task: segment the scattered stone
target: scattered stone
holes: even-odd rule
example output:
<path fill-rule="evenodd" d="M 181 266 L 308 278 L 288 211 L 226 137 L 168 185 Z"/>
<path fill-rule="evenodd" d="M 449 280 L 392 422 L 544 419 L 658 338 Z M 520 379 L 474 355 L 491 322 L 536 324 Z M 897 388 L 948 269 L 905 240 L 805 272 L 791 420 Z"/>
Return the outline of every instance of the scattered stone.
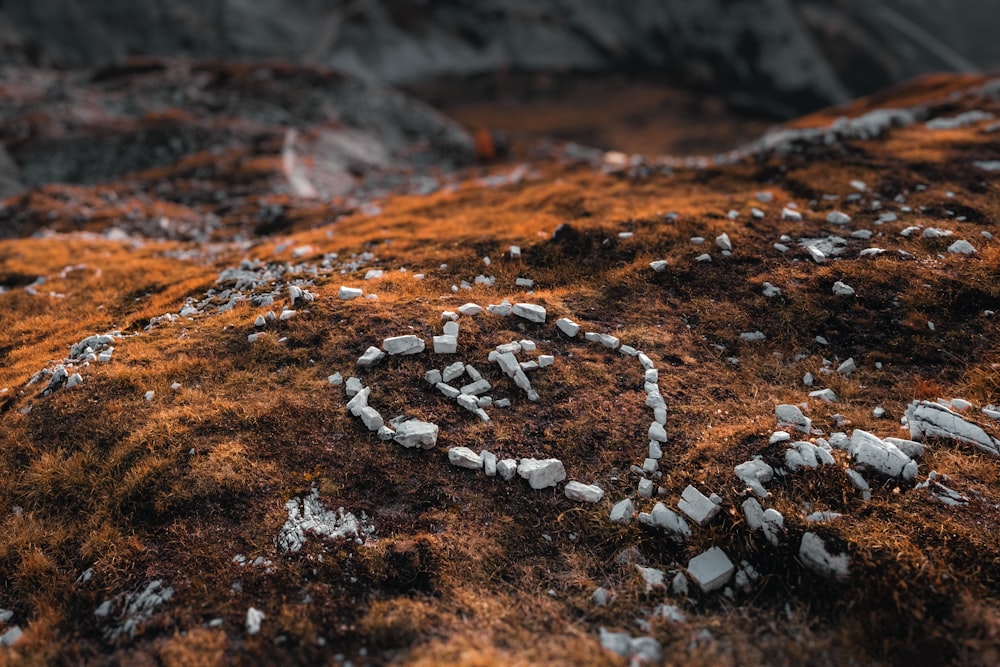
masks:
<path fill-rule="evenodd" d="M 780 296 L 782 293 L 781 289 L 775 286 L 769 282 L 765 282 L 763 285 L 763 295 L 768 298 L 774 298 Z"/>
<path fill-rule="evenodd" d="M 642 577 L 645 584 L 645 593 L 648 594 L 658 589 L 665 589 L 665 572 L 656 568 L 647 567 L 637 564 L 635 567 Z"/>
<path fill-rule="evenodd" d="M 755 342 L 760 341 L 766 339 L 766 335 L 762 332 L 758 330 L 759 331 L 741 333 L 740 336 L 741 340 L 748 342 Z"/>
<path fill-rule="evenodd" d="M 600 607 L 604 607 L 613 602 L 614 596 L 612 592 L 602 587 L 598 587 L 593 593 L 591 598 L 594 603 Z"/>
<path fill-rule="evenodd" d="M 826 260 L 826 254 L 818 248 L 811 245 L 806 247 L 806 249 L 812 259 L 817 263 L 824 263 Z"/>
<path fill-rule="evenodd" d="M 649 265 L 656 273 L 661 273 L 665 271 L 668 266 L 668 262 L 665 260 L 655 260 L 657 261 L 650 262 Z"/>
<path fill-rule="evenodd" d="M 540 368 L 544 368 L 550 366 L 554 364 L 554 356 L 550 355 L 540 355 L 538 358 L 538 364 Z"/>
<path fill-rule="evenodd" d="M 838 296 L 842 296 L 847 297 L 855 295 L 855 290 L 848 285 L 840 281 L 836 281 L 833 286 L 833 293 Z"/>
<path fill-rule="evenodd" d="M 247 611 L 245 621 L 245 627 L 248 635 L 255 635 L 259 633 L 262 621 L 266 618 L 265 613 L 251 606 Z"/>
<path fill-rule="evenodd" d="M 840 513 L 829 511 L 818 511 L 810 514 L 806 517 L 806 522 L 816 523 L 820 523 L 834 521 L 844 516 Z"/>
<path fill-rule="evenodd" d="M 346 407 L 350 413 L 356 417 L 360 417 L 362 409 L 368 405 L 367 401 L 371 392 L 371 388 L 363 388 L 355 394 L 355 396 L 347 403 Z"/>
<path fill-rule="evenodd" d="M 444 368 L 442 375 L 443 382 L 449 382 L 454 379 L 461 377 L 465 371 L 465 363 L 458 361 Z"/>
<path fill-rule="evenodd" d="M 657 502 L 650 513 L 640 513 L 638 517 L 639 521 L 644 524 L 655 528 L 659 528 L 669 533 L 677 542 L 683 542 L 692 535 L 691 531 L 686 521 L 680 515 L 666 507 L 663 503 Z"/>
<path fill-rule="evenodd" d="M 453 354 L 457 352 L 457 337 L 453 335 L 444 334 L 446 335 L 434 336 L 432 337 L 432 341 L 434 353 L 439 354 Z"/>
<path fill-rule="evenodd" d="M 857 366 L 852 356 L 839 365 L 836 372 L 847 377 L 857 370 Z"/>
<path fill-rule="evenodd" d="M 925 481 L 916 485 L 916 489 L 926 489 L 931 497 L 945 504 L 953 506 L 967 505 L 970 499 L 942 483 L 949 480 L 948 476 L 939 474 L 935 471 L 931 471 Z"/>
<path fill-rule="evenodd" d="M 965 420 L 958 414 L 939 404 L 927 401 L 915 401 L 907 408 L 906 415 L 911 439 L 919 441 L 926 437 L 948 438 L 975 445 L 987 453 L 1000 456 L 1000 440 L 993 438 L 978 426 Z"/>
<path fill-rule="evenodd" d="M 634 517 L 636 512 L 634 502 L 627 498 L 620 501 L 613 506 L 610 513 L 610 519 L 612 523 L 619 524 L 627 524 L 631 522 Z"/>
<path fill-rule="evenodd" d="M 735 567 L 723 550 L 718 547 L 713 547 L 690 560 L 687 569 L 688 573 L 704 592 L 710 592 L 721 588 L 728 582 L 735 572 Z"/>
<path fill-rule="evenodd" d="M 525 303 L 518 303 L 513 306 L 513 314 L 529 321 L 537 323 L 544 323 L 546 318 L 546 311 L 544 307 L 538 305 Z"/>
<path fill-rule="evenodd" d="M 448 454 L 449 462 L 454 466 L 467 469 L 478 470 L 483 468 L 483 462 L 482 457 L 466 447 L 453 447 L 448 450 Z"/>
<path fill-rule="evenodd" d="M 803 535 L 799 551 L 799 557 L 805 567 L 822 576 L 842 580 L 846 579 L 849 574 L 850 557 L 846 554 L 840 554 L 836 555 L 830 554 L 823 540 L 816 533 L 808 532 Z"/>
<path fill-rule="evenodd" d="M 560 460 L 551 458 L 542 460 L 530 458 L 524 458 L 518 463 L 517 471 L 520 476 L 528 481 L 532 489 L 539 489 L 554 486 L 566 478 L 565 468 Z"/>
<path fill-rule="evenodd" d="M 469 395 L 477 396 L 485 393 L 491 389 L 492 385 L 486 380 L 481 377 L 472 383 L 466 385 L 461 388 L 460 393 Z"/>
<path fill-rule="evenodd" d="M 747 485 L 756 494 L 761 498 L 765 498 L 769 495 L 763 484 L 770 482 L 773 478 L 774 472 L 772 467 L 763 461 L 758 459 L 754 459 L 738 465 L 734 468 L 735 475 Z"/>
<path fill-rule="evenodd" d="M 707 497 L 691 485 L 688 485 L 682 493 L 681 499 L 678 503 L 678 508 L 700 526 L 704 526 L 716 516 L 720 510 L 720 506 Z"/>
<path fill-rule="evenodd" d="M 491 477 L 496 476 L 497 472 L 497 459 L 496 455 L 486 450 L 481 450 L 479 455 L 483 462 L 483 467 L 485 475 Z"/>
<path fill-rule="evenodd" d="M 384 424 L 384 420 L 376 410 L 370 406 L 366 406 L 361 409 L 360 418 L 369 431 L 376 432 L 382 428 Z"/>
<path fill-rule="evenodd" d="M 975 248 L 967 241 L 963 240 L 959 240 L 948 246 L 948 252 L 956 254 L 961 254 L 966 255 L 975 254 L 976 252 Z"/>
<path fill-rule="evenodd" d="M 717 247 L 724 251 L 732 251 L 733 247 L 731 241 L 727 233 L 723 233 L 715 238 L 715 243 Z"/>
<path fill-rule="evenodd" d="M 917 472 L 917 464 L 895 445 L 884 441 L 869 433 L 860 429 L 855 429 L 852 434 L 849 453 L 856 462 L 867 466 L 889 477 L 899 477 L 905 480 L 912 480 Z"/>
<path fill-rule="evenodd" d="M 596 503 L 600 501 L 604 495 L 604 491 L 596 485 L 588 485 L 575 481 L 569 481 L 565 487 L 564 492 L 566 497 L 571 500 L 579 502 Z"/>
<path fill-rule="evenodd" d="M 707 253 L 703 253 L 695 258 L 695 262 L 696 261 L 700 263 L 711 262 L 711 255 Z"/>
<path fill-rule="evenodd" d="M 366 368 L 370 368 L 378 364 L 386 356 L 385 352 L 374 346 L 370 346 L 361 357 L 360 356 L 357 362 L 359 367 Z"/>
<path fill-rule="evenodd" d="M 517 461 L 514 459 L 505 459 L 497 462 L 497 472 L 503 480 L 508 481 L 514 478 L 517 471 Z"/>
<path fill-rule="evenodd" d="M 438 433 L 438 426 L 432 423 L 415 420 L 410 420 L 402 423 L 397 426 L 394 441 L 407 448 L 418 447 L 425 449 L 430 449 L 436 446 Z"/>
<path fill-rule="evenodd" d="M 443 326 L 443 335 L 453 336 L 457 337 L 459 333 L 459 324 L 455 321 L 446 321 Z"/>
<path fill-rule="evenodd" d="M 482 313 L 484 309 L 478 305 L 474 303 L 466 303 L 458 308 L 458 312 L 463 315 L 470 316 L 478 315 Z"/>
<path fill-rule="evenodd" d="M 667 435 L 665 431 L 664 426 L 656 421 L 655 421 L 650 424 L 648 432 L 649 439 L 656 442 L 667 442 Z"/>
<path fill-rule="evenodd" d="M 341 386 L 344 381 L 341 373 L 337 372 L 332 375 L 328 376 L 328 381 L 330 385 L 335 386 Z M 180 388 L 178 383 L 178 389 Z"/>
<path fill-rule="evenodd" d="M 910 458 L 919 458 L 924 456 L 926 449 L 924 444 L 910 440 L 891 437 L 882 438 L 886 442 L 894 445 Z"/>
<path fill-rule="evenodd" d="M 383 340 L 383 349 L 390 355 L 409 355 L 418 353 L 424 351 L 425 347 L 425 341 L 416 335 L 403 335 L 401 336 L 391 337 Z"/>
<path fill-rule="evenodd" d="M 781 404 L 776 407 L 775 415 L 779 426 L 789 426 L 807 434 L 811 433 L 811 419 L 803 415 L 801 411 L 797 406 L 789 404 Z"/>
<path fill-rule="evenodd" d="M 338 298 L 342 300 L 352 300 L 361 297 L 363 293 L 361 289 L 341 286 L 338 293 Z"/>
<path fill-rule="evenodd" d="M 600 334 L 599 341 L 603 346 L 609 349 L 614 350 L 621 346 L 620 339 L 612 335 L 608 334 Z"/>
<path fill-rule="evenodd" d="M 803 218 L 802 214 L 798 211 L 790 208 L 785 207 L 782 211 L 781 216 L 781 220 L 786 221 L 798 222 L 802 222 Z"/>
<path fill-rule="evenodd" d="M 829 224 L 844 225 L 850 224 L 852 220 L 850 216 L 838 211 L 834 211 L 829 213 L 826 219 Z"/>
<path fill-rule="evenodd" d="M 808 396 L 825 402 L 832 403 L 836 402 L 837 398 L 835 392 L 828 388 L 809 392 Z"/>
<path fill-rule="evenodd" d="M 435 384 L 435 386 L 442 394 L 448 398 L 453 399 L 458 398 L 461 394 L 460 390 L 454 387 L 443 382 Z"/>
<path fill-rule="evenodd" d="M 359 393 L 363 389 L 363 385 L 360 379 L 356 377 L 349 377 L 345 386 L 345 392 L 348 398 L 352 398 Z"/>
<path fill-rule="evenodd" d="M 13 625 L 0 636 L 0 646 L 6 647 L 15 646 L 23 635 L 22 629 L 17 625 Z"/>
<path fill-rule="evenodd" d="M 774 444 L 782 442 L 786 442 L 791 440 L 791 435 L 785 431 L 780 430 L 772 433 L 769 439 L 769 444 Z"/>
<path fill-rule="evenodd" d="M 657 664 L 661 662 L 663 657 L 662 648 L 659 642 L 651 637 L 639 637 L 634 639 L 626 633 L 617 633 L 609 632 L 602 627 L 598 630 L 602 648 L 619 656 L 630 660 L 632 665 Z"/>
<path fill-rule="evenodd" d="M 436 369 L 428 370 L 424 375 L 424 380 L 428 383 L 432 385 L 436 385 L 442 381 L 442 375 L 441 371 Z"/>
<path fill-rule="evenodd" d="M 862 475 L 857 471 L 850 468 L 846 470 L 846 475 L 850 484 L 857 489 L 866 492 L 870 491 L 870 487 Z"/>
<path fill-rule="evenodd" d="M 648 498 L 652 498 L 654 487 L 652 480 L 645 478 L 639 479 L 638 488 L 638 492 L 641 497 Z"/>
<path fill-rule="evenodd" d="M 809 387 L 813 386 L 814 382 L 814 376 L 808 372 L 803 375 L 802 381 L 805 386 Z"/>

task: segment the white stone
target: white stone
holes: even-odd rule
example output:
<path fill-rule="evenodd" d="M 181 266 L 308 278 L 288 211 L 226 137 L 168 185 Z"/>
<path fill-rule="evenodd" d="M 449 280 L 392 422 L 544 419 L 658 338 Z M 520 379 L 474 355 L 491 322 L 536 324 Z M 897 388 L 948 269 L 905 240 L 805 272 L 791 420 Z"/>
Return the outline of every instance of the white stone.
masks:
<path fill-rule="evenodd" d="M 835 295 L 847 297 L 855 295 L 855 290 L 848 285 L 840 281 L 834 283 L 832 291 Z"/>
<path fill-rule="evenodd" d="M 829 213 L 826 219 L 829 224 L 846 225 L 851 222 L 851 217 L 839 211 L 834 211 Z"/>
<path fill-rule="evenodd" d="M 727 233 L 723 233 L 715 238 L 715 242 L 716 246 L 722 250 L 728 251 L 732 251 L 733 247 L 731 241 Z"/>
<path fill-rule="evenodd" d="M 360 356 L 357 362 L 359 367 L 368 368 L 372 367 L 385 358 L 386 353 L 374 346 L 370 346 L 361 357 Z"/>
<path fill-rule="evenodd" d="M 651 498 L 653 493 L 654 487 L 653 482 L 648 479 L 644 478 L 639 480 L 638 487 L 638 492 L 641 497 L 647 498 Z"/>
<path fill-rule="evenodd" d="M 613 506 L 610 513 L 610 519 L 612 523 L 619 524 L 627 524 L 631 522 L 635 515 L 635 506 L 631 499 L 627 498 L 620 501 Z"/>
<path fill-rule="evenodd" d="M 755 342 L 760 341 L 766 339 L 766 335 L 760 331 L 756 331 L 752 332 L 744 332 L 739 335 L 742 341 L 749 342 Z"/>
<path fill-rule="evenodd" d="M 688 573 L 704 592 L 710 592 L 721 588 L 728 582 L 735 572 L 735 566 L 720 547 L 713 547 L 691 560 L 687 567 Z"/>
<path fill-rule="evenodd" d="M 517 461 L 514 459 L 503 459 L 497 463 L 497 472 L 503 480 L 507 481 L 511 480 L 515 476 L 517 469 Z"/>
<path fill-rule="evenodd" d="M 849 574 L 850 557 L 846 554 L 831 555 L 823 541 L 816 533 L 808 532 L 803 535 L 799 551 L 799 557 L 805 567 L 822 576 L 842 580 L 847 578 Z"/>
<path fill-rule="evenodd" d="M 434 354 L 453 354 L 457 352 L 457 337 L 453 335 L 446 335 L 433 336 L 432 341 Z"/>
<path fill-rule="evenodd" d="M 155 396 L 155 391 L 150 390 L 144 393 L 144 399 L 148 402 L 153 400 Z"/>
<path fill-rule="evenodd" d="M 459 324 L 455 321 L 446 321 L 443 326 L 443 334 L 450 336 L 459 336 Z"/>
<path fill-rule="evenodd" d="M 600 341 L 603 346 L 609 349 L 614 350 L 620 347 L 620 340 L 616 337 L 612 335 L 608 334 L 600 334 Z"/>
<path fill-rule="evenodd" d="M 591 598 L 594 603 L 600 607 L 604 607 L 611 603 L 614 599 L 614 595 L 608 590 L 602 587 L 598 587 L 593 593 Z"/>
<path fill-rule="evenodd" d="M 650 424 L 648 431 L 649 439 L 658 442 L 667 442 L 667 435 L 663 425 L 655 421 Z"/>
<path fill-rule="evenodd" d="M 645 567 L 640 565 L 636 565 L 637 570 L 644 581 L 645 585 L 645 592 L 648 594 L 655 590 L 666 588 L 665 579 L 665 572 L 655 568 Z"/>
<path fill-rule="evenodd" d="M 448 384 L 442 382 L 435 385 L 438 390 L 445 396 L 448 398 L 454 399 L 461 395 L 460 390 Z"/>
<path fill-rule="evenodd" d="M 520 461 L 517 468 L 518 474 L 528 482 L 532 489 L 540 489 L 554 486 L 566 478 L 565 468 L 561 461 L 552 458 L 548 459 L 538 460 L 531 458 L 525 458 Z"/>
<path fill-rule="evenodd" d="M 839 374 L 847 376 L 851 374 L 857 370 L 857 366 L 852 356 L 843 362 L 838 366 L 837 371 Z"/>
<path fill-rule="evenodd" d="M 345 386 L 345 392 L 348 398 L 352 398 L 364 388 L 360 379 L 356 377 L 349 377 Z"/>
<path fill-rule="evenodd" d="M 972 407 L 971 403 L 963 399 L 958 398 L 954 398 L 950 400 L 952 410 L 959 412 L 963 412 L 967 410 Z"/>
<path fill-rule="evenodd" d="M 678 508 L 699 525 L 703 526 L 709 522 L 720 511 L 720 507 L 694 487 L 690 485 L 683 491 L 681 499 L 678 503 Z"/>
<path fill-rule="evenodd" d="M 428 370 L 424 375 L 424 380 L 433 386 L 437 384 L 443 380 L 442 375 L 440 370 L 436 369 Z"/>
<path fill-rule="evenodd" d="M 740 479 L 760 497 L 764 498 L 768 496 L 768 491 L 764 488 L 763 484 L 770 482 L 773 478 L 773 468 L 762 460 L 754 459 L 738 465 L 734 468 L 735 475 Z"/>
<path fill-rule="evenodd" d="M 391 337 L 383 340 L 383 348 L 389 355 L 409 355 L 418 353 L 424 351 L 425 347 L 425 341 L 416 335 L 403 335 L 401 336 Z"/>
<path fill-rule="evenodd" d="M 775 413 L 778 424 L 782 426 L 790 426 L 802 432 L 809 434 L 811 431 L 811 419 L 803 415 L 801 411 L 797 406 L 788 404 L 781 404 L 776 407 Z"/>
<path fill-rule="evenodd" d="M 537 348 L 535 341 L 525 339 L 518 342 L 523 351 L 535 351 Z"/>
<path fill-rule="evenodd" d="M 443 311 L 441 314 L 442 321 L 455 321 L 459 318 L 458 314 L 452 311 Z"/>
<path fill-rule="evenodd" d="M 648 458 L 653 459 L 658 461 L 662 459 L 663 453 L 660 443 L 656 441 L 650 441 L 648 445 Z"/>
<path fill-rule="evenodd" d="M 436 446 L 438 433 L 438 426 L 432 423 L 415 420 L 410 420 L 402 423 L 397 426 L 394 441 L 407 448 L 420 447 L 424 449 L 429 449 Z"/>
<path fill-rule="evenodd" d="M 596 485 L 587 485 L 577 481 L 571 481 L 566 484 L 564 491 L 566 497 L 571 500 L 579 502 L 596 503 L 600 501 L 604 495 L 604 491 Z"/>
<path fill-rule="evenodd" d="M 781 430 L 773 432 L 769 439 L 769 444 L 777 444 L 775 443 L 790 441 L 791 436 L 788 432 Z"/>
<path fill-rule="evenodd" d="M 828 388 L 809 392 L 808 396 L 824 402 L 833 403 L 837 401 L 837 397 L 834 391 Z"/>
<path fill-rule="evenodd" d="M 444 382 L 449 382 L 454 379 L 461 377 L 465 371 L 465 363 L 458 361 L 445 367 L 442 373 L 442 378 Z"/>
<path fill-rule="evenodd" d="M 338 386 L 342 385 L 344 381 L 342 376 L 338 371 L 332 375 L 328 376 L 328 383 L 334 386 Z"/>
<path fill-rule="evenodd" d="M 529 321 L 537 323 L 544 323 L 546 318 L 546 311 L 544 307 L 538 305 L 525 303 L 518 303 L 513 305 L 513 314 Z"/>
<path fill-rule="evenodd" d="M 857 489 L 863 491 L 869 491 L 870 487 L 862 475 L 857 471 L 853 469 L 847 469 L 846 474 L 848 481 Z"/>
<path fill-rule="evenodd" d="M 266 320 L 262 315 L 258 315 L 254 322 L 254 327 L 260 328 L 266 326 Z"/>
<path fill-rule="evenodd" d="M 491 389 L 492 385 L 486 380 L 482 378 L 460 388 L 462 394 L 478 396 L 485 393 Z"/>
<path fill-rule="evenodd" d="M 265 613 L 251 606 L 247 611 L 245 619 L 245 627 L 248 635 L 255 635 L 259 633 L 262 621 L 266 618 Z"/>
<path fill-rule="evenodd" d="M 352 300 L 362 296 L 363 293 L 361 289 L 341 286 L 338 293 L 338 298 L 342 300 Z"/>
<path fill-rule="evenodd" d="M 887 443 L 895 445 L 901 451 L 910 458 L 915 458 L 924 456 L 926 449 L 924 444 L 910 440 L 891 437 L 882 439 Z"/>
<path fill-rule="evenodd" d="M 763 285 L 763 295 L 768 298 L 773 298 L 781 295 L 781 289 L 775 286 L 769 282 L 765 282 Z"/>
<path fill-rule="evenodd" d="M 915 477 L 917 470 L 917 465 L 895 445 L 883 441 L 872 434 L 856 428 L 851 435 L 850 454 L 856 462 L 868 466 L 889 477 L 900 477 L 907 481 Z"/>
<path fill-rule="evenodd" d="M 484 472 L 486 476 L 496 476 L 497 472 L 497 459 L 496 455 L 486 450 L 482 450 L 479 454 L 480 458 L 482 459 Z"/>
<path fill-rule="evenodd" d="M 392 429 L 385 426 L 378 429 L 377 435 L 380 440 L 384 442 L 391 441 L 395 436 L 396 432 Z"/>
<path fill-rule="evenodd" d="M 817 263 L 824 263 L 826 260 L 826 255 L 819 249 L 814 246 L 810 245 L 806 249 L 813 260 Z"/>
<path fill-rule="evenodd" d="M 454 466 L 467 469 L 478 470 L 483 467 L 483 461 L 480 455 L 477 454 L 467 447 L 454 447 L 449 449 L 448 454 L 449 462 Z"/>
<path fill-rule="evenodd" d="M 384 420 L 376 410 L 370 406 L 366 406 L 361 409 L 360 419 L 361 418 L 364 424 L 369 431 L 376 432 L 384 426 Z"/>
<path fill-rule="evenodd" d="M 784 253 L 788 252 L 789 247 L 783 243 L 774 243 L 773 248 L 779 252 Z"/>
<path fill-rule="evenodd" d="M 976 253 L 975 248 L 967 241 L 963 240 L 959 240 L 948 246 L 948 252 L 956 254 L 960 254 L 967 255 Z"/>
<path fill-rule="evenodd" d="M 356 417 L 360 417 L 362 413 L 363 408 L 368 405 L 368 399 L 372 390 L 366 387 L 357 392 L 346 405 L 347 410 Z"/>
<path fill-rule="evenodd" d="M 956 413 L 936 403 L 925 401 L 914 402 L 907 408 L 906 415 L 911 439 L 919 441 L 926 437 L 948 438 L 975 445 L 985 452 L 1000 456 L 1000 441 L 990 436 L 980 427 L 964 419 Z"/>
<path fill-rule="evenodd" d="M 711 255 L 707 253 L 702 254 L 697 256 L 694 260 L 700 263 L 711 262 Z"/>
<path fill-rule="evenodd" d="M 478 305 L 474 303 L 466 303 L 458 308 L 458 312 L 463 315 L 470 316 L 481 314 L 483 312 L 483 308 Z"/>
<path fill-rule="evenodd" d="M 543 368 L 554 365 L 554 356 L 550 355 L 540 355 L 538 358 L 538 364 L 540 368 Z"/>
<path fill-rule="evenodd" d="M 787 208 L 783 208 L 781 215 L 781 219 L 785 221 L 801 222 L 803 219 L 802 214 L 798 211 L 793 209 Z"/>
<path fill-rule="evenodd" d="M 657 502 L 650 513 L 640 513 L 639 518 L 640 522 L 655 528 L 659 528 L 669 533 L 677 542 L 682 542 L 691 536 L 691 530 L 684 518 L 675 512 L 666 507 L 663 503 Z"/>
<path fill-rule="evenodd" d="M 501 317 L 509 317 L 512 313 L 512 306 L 505 300 L 502 304 L 492 304 L 488 305 L 487 310 L 492 314 Z"/>
<path fill-rule="evenodd" d="M 292 310 L 286 309 L 281 312 L 279 317 L 279 321 L 285 321 L 289 320 L 297 314 L 297 310 Z"/>
<path fill-rule="evenodd" d="M 665 271 L 668 266 L 668 262 L 665 260 L 656 260 L 648 264 L 656 273 L 661 273 Z"/>

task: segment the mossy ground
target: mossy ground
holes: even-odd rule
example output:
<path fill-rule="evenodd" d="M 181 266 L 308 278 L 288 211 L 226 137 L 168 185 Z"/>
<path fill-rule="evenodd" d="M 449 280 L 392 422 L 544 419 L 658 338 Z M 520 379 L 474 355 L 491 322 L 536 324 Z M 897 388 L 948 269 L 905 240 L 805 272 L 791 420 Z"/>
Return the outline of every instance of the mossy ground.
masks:
<path fill-rule="evenodd" d="M 73 209 L 84 201 L 96 211 L 85 227 L 93 232 L 116 221 L 100 192 L 130 192 L 189 172 L 161 169 L 120 185 L 46 188 L 14 202 L 22 219 L 62 233 L 0 240 L 0 367 L 0 479 L 0 608 L 11 609 L 26 635 L 13 649 L 0 650 L 0 664 L 184 664 L 327 663 L 340 653 L 359 663 L 480 664 L 618 664 L 597 642 L 597 627 L 638 632 L 635 622 L 664 600 L 684 607 L 688 622 L 651 621 L 669 662 L 688 664 L 997 664 L 1000 653 L 1000 460 L 965 445 L 933 441 L 919 471 L 945 473 L 971 503 L 951 508 L 896 482 L 874 480 L 872 501 L 865 502 L 837 469 L 808 470 L 775 480 L 768 503 L 785 514 L 788 536 L 777 548 L 745 529 L 734 466 L 757 454 L 779 466 L 784 447 L 768 443 L 776 403 L 806 401 L 801 375 L 852 355 L 861 369 L 849 377 L 817 376 L 840 397 L 834 406 L 813 401 L 809 411 L 819 429 L 833 431 L 832 413 L 881 436 L 902 436 L 897 421 L 913 398 L 962 397 L 978 405 L 1000 402 L 1000 319 L 982 313 L 1000 309 L 1000 245 L 979 233 L 1000 234 L 1000 187 L 971 162 L 1000 154 L 1000 134 L 973 128 L 932 133 L 918 123 L 873 141 L 845 143 L 808 156 L 790 155 L 635 179 L 549 158 L 534 163 L 538 176 L 498 188 L 480 185 L 474 169 L 460 188 L 426 196 L 389 198 L 372 217 L 282 197 L 286 227 L 276 234 L 204 247 L 154 238 L 116 240 L 74 231 Z M 422 382 L 423 371 L 452 361 L 426 352 L 359 373 L 357 356 L 389 335 L 440 333 L 440 312 L 468 301 L 497 304 L 503 297 L 545 305 L 547 325 L 483 316 L 461 319 L 460 357 L 504 385 L 485 357 L 499 343 L 531 336 L 557 365 L 532 377 L 540 402 L 517 401 L 485 426 Z M 688 483 L 724 497 L 723 515 L 682 546 L 640 526 L 615 527 L 606 519 L 611 503 L 635 492 L 629 466 L 645 457 L 647 421 L 640 367 L 613 353 L 561 336 L 551 323 L 566 315 L 590 330 L 612 332 L 655 359 L 669 411 L 662 483 L 671 504 Z M 212 288 L 220 271 L 248 257 L 283 262 L 304 244 L 313 250 L 295 262 L 372 251 L 385 277 L 365 283 L 361 271 L 316 277 L 313 301 L 256 343 L 246 342 L 260 309 L 249 305 L 143 329 L 148 322 Z M 617 561 L 624 549 L 636 548 L 649 565 L 673 571 L 713 544 L 762 573 L 750 594 L 674 596 L 645 593 L 633 566 Z M 444 451 L 459 444 L 508 456 L 556 456 L 574 477 L 605 487 L 606 499 L 593 507 L 449 466 Z M 316 486 L 327 504 L 373 517 L 378 538 L 364 545 L 311 539 L 300 554 L 280 555 L 273 544 L 289 499 Z M 344 393 L 325 379 L 334 372 L 363 377 L 383 415 L 412 414 L 442 426 L 437 449 L 413 452 L 378 440 L 344 410 Z M 107 642 L 93 613 L 101 602 L 157 578 L 176 593 L 135 638 Z M 26 380 L 81 339 L 111 330 L 123 331 L 111 363 L 87 367 L 83 385 L 44 396 Z M 842 231 L 824 220 L 835 206 L 878 235 L 870 242 L 853 240 L 843 258 L 818 266 L 796 245 L 785 255 L 771 248 L 781 234 L 812 238 Z M 936 102 L 931 115 L 977 108 L 1000 113 L 1000 103 L 960 91 L 980 81 L 931 80 L 876 101 L 883 106 Z M 850 581 L 830 584 L 797 562 L 797 536 L 810 529 L 852 556 Z M 879 212 L 845 200 L 851 179 L 863 179 L 892 211 L 897 194 L 913 209 L 897 222 L 873 226 Z M 903 238 L 897 231 L 913 224 L 954 230 L 952 239 Z M 451 286 L 482 273 L 496 276 L 496 285 L 453 294 Z M 268 614 L 259 635 L 248 637 L 242 622 L 250 605 Z M 379 300 L 339 301 L 340 284 L 362 286 Z M 804 515 L 821 508 L 845 514 L 829 525 L 807 525 Z M 588 599 L 599 584 L 616 590 L 615 604 L 599 609 Z M 944 251 L 956 237 L 971 240 L 979 252 L 969 258 Z M 805 210 L 804 222 L 781 222 L 781 207 L 793 200 Z M 31 295 L 24 288 L 41 275 L 60 298 Z M 272 559 L 271 570 L 233 564 L 235 554 Z M 170 215 L 163 202 L 131 201 L 148 217 Z M 728 259 L 709 246 L 724 231 L 734 243 Z M 817 125 L 875 102 L 800 121 Z M 858 290 L 852 299 L 831 294 L 837 279 Z M 513 282 L 522 275 L 537 283 L 530 297 Z M 782 297 L 761 296 L 765 280 L 783 288 Z M 740 332 L 765 332 L 762 343 L 741 343 Z M 857 258 L 871 244 L 889 250 L 878 258 Z M 977 413 L 975 420 L 999 436 L 1000 426 Z M 504 254 L 514 243 L 524 250 L 517 262 Z M 662 274 L 647 265 L 658 258 L 670 262 Z M 750 206 L 765 210 L 764 220 L 750 221 Z M 754 198 L 763 189 L 775 194 L 769 205 Z M 704 250 L 714 254 L 710 265 L 693 261 Z M 560 223 L 574 231 L 551 239 Z"/>

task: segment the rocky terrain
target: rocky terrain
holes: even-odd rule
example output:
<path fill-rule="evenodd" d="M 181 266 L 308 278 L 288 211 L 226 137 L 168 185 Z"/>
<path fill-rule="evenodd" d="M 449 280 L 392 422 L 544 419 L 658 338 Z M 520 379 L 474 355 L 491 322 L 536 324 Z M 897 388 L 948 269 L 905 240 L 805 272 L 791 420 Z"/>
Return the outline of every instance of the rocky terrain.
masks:
<path fill-rule="evenodd" d="M 629 154 L 515 137 L 502 147 L 399 92 L 315 67 L 144 60 L 88 72 L 10 69 L 3 74 L 4 199 L 0 226 L 0 664 L 816 664 L 996 664 L 1000 657 L 1000 247 L 994 237 L 1000 217 L 1000 83 L 981 76 L 936 76 L 794 121 L 741 148 L 702 158 Z"/>

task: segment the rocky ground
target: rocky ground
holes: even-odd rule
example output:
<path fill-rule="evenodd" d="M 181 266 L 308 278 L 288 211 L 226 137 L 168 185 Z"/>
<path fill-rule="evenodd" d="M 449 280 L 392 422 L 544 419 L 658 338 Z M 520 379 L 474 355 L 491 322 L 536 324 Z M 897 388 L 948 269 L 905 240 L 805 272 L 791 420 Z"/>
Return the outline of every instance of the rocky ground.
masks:
<path fill-rule="evenodd" d="M 628 155 L 555 142 L 475 135 L 402 94 L 314 69 L 150 61 L 86 74 L 8 69 L 3 78 L 4 200 L 0 227 L 0 663 L 363 664 L 996 664 L 1000 657 L 1000 246 L 993 237 L 1000 217 L 1000 85 L 981 77 L 936 77 L 790 123 L 745 148 L 706 159 Z"/>

